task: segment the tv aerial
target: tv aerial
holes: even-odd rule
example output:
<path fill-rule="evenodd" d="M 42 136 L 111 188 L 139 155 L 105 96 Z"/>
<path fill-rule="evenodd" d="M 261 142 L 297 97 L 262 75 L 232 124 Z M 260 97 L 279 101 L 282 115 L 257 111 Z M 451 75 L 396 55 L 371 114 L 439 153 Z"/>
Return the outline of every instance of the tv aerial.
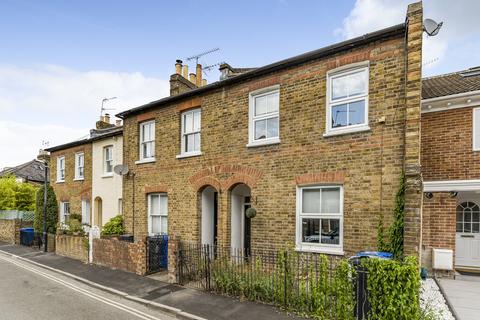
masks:
<path fill-rule="evenodd" d="M 105 108 L 105 103 L 111 100 L 117 99 L 116 95 L 115 97 L 106 98 L 106 97 L 102 99 L 101 106 L 101 110 L 100 115 L 102 118 L 104 111 L 111 110 L 115 110 L 115 108 Z"/>
<path fill-rule="evenodd" d="M 218 66 L 219 66 L 225 62 L 219 62 L 211 65 L 208 65 L 202 68 L 203 71 L 206 76 L 208 71 L 209 72 L 214 68 Z"/>
<path fill-rule="evenodd" d="M 436 36 L 441 28 L 443 24 L 443 22 L 440 22 L 438 23 L 432 19 L 425 19 L 423 23 L 423 30 L 430 36 Z"/>
<path fill-rule="evenodd" d="M 198 64 L 199 59 L 204 56 L 220 50 L 221 49 L 217 47 L 198 54 L 196 55 L 191 56 L 186 58 L 187 61 L 190 61 L 195 60 L 196 64 Z"/>

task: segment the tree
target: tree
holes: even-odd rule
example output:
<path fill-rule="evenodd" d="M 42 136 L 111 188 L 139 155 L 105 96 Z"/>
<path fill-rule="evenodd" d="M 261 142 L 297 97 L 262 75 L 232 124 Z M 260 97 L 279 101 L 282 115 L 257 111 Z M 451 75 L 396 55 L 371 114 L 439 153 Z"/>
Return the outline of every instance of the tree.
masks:
<path fill-rule="evenodd" d="M 53 188 L 48 184 L 47 193 L 47 233 L 55 233 L 57 225 L 58 219 L 58 207 L 56 197 Z M 44 201 L 44 185 L 37 191 L 36 198 L 36 205 L 34 223 L 34 228 L 36 232 L 43 232 L 43 217 L 44 211 L 43 207 Z"/>
<path fill-rule="evenodd" d="M 10 176 L 0 178 L 0 210 L 16 210 L 16 195 L 17 183 L 15 177 Z"/>
<path fill-rule="evenodd" d="M 30 184 L 26 183 L 17 183 L 16 202 L 16 209 L 22 211 L 35 211 L 36 196 L 37 188 Z"/>

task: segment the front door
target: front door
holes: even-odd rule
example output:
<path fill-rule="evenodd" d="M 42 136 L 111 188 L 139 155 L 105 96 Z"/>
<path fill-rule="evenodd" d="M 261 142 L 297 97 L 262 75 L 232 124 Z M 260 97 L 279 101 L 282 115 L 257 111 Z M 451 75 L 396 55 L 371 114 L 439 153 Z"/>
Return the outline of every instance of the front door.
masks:
<path fill-rule="evenodd" d="M 245 213 L 247 209 L 251 207 L 250 196 L 246 196 L 244 202 L 244 212 L 243 216 L 245 220 L 244 221 L 244 251 L 246 256 L 250 256 L 251 250 L 251 219 L 246 217 Z"/>
<path fill-rule="evenodd" d="M 480 207 L 475 202 L 467 201 L 468 202 L 463 202 L 457 206 L 456 219 L 456 254 L 455 263 L 456 267 L 473 267 L 480 268 Z"/>

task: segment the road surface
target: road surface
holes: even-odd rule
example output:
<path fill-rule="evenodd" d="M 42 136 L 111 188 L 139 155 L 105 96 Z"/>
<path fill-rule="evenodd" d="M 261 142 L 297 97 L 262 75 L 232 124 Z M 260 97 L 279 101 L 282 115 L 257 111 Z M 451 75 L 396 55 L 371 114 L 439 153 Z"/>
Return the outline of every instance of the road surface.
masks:
<path fill-rule="evenodd" d="M 85 319 L 92 320 L 98 319 L 103 320 L 125 320 L 130 319 L 135 320 L 139 319 L 148 320 L 172 320 L 175 319 L 159 311 L 129 300 L 91 287 L 87 285 L 29 263 L 0 253 L 0 320 L 81 320 Z"/>

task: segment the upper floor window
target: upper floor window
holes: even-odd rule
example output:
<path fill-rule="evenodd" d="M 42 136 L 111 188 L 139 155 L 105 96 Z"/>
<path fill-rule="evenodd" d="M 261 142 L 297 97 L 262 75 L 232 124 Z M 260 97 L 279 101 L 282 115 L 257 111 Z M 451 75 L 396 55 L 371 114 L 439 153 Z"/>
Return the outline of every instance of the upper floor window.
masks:
<path fill-rule="evenodd" d="M 148 226 L 149 234 L 153 235 L 162 234 L 168 234 L 168 198 L 166 193 L 154 193 L 148 195 Z"/>
<path fill-rule="evenodd" d="M 104 153 L 103 151 L 104 157 L 104 173 L 107 174 L 112 174 L 113 172 L 113 146 L 108 146 L 104 147 Z"/>
<path fill-rule="evenodd" d="M 265 145 L 263 144 L 279 143 L 279 103 L 280 95 L 278 86 L 275 87 L 264 89 L 250 94 L 249 109 L 249 142 L 248 146 Z"/>
<path fill-rule="evenodd" d="M 155 156 L 155 120 L 144 122 L 140 124 L 140 160 L 153 160 Z"/>
<path fill-rule="evenodd" d="M 84 154 L 83 152 L 81 153 L 76 153 L 75 156 L 75 178 L 76 180 L 80 180 L 84 179 Z"/>
<path fill-rule="evenodd" d="M 321 251 L 327 253 L 342 253 L 343 247 L 343 189 L 339 186 L 310 186 L 299 188 L 297 194 L 297 247 L 299 250 L 316 251 Z"/>
<path fill-rule="evenodd" d="M 198 155 L 201 150 L 201 109 L 194 109 L 182 113 L 181 120 L 181 155 Z"/>
<path fill-rule="evenodd" d="M 326 134 L 336 134 L 368 130 L 368 111 L 369 67 L 364 65 L 359 67 L 355 67 L 340 71 L 332 71 L 327 74 L 327 125 Z"/>
<path fill-rule="evenodd" d="M 472 132 L 473 139 L 472 143 L 473 143 L 472 149 L 475 151 L 479 151 L 480 149 L 480 108 L 474 108 L 473 111 L 473 134 Z"/>
<path fill-rule="evenodd" d="M 65 180 L 65 157 L 63 156 L 57 158 L 57 182 L 64 182 Z"/>

